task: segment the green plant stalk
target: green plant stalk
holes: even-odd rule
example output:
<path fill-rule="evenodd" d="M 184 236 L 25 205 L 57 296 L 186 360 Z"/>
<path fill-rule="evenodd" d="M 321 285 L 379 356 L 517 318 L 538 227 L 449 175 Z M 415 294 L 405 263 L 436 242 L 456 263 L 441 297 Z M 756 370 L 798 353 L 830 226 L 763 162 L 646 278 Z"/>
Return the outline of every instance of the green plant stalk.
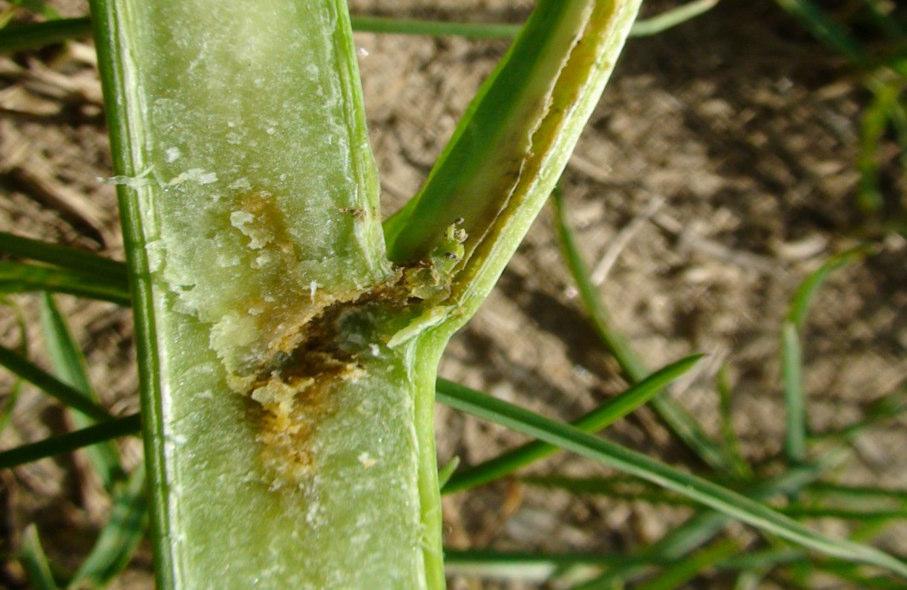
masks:
<path fill-rule="evenodd" d="M 393 351 L 380 343 L 383 303 L 351 305 L 394 278 L 384 257 L 377 217 L 377 179 L 367 143 L 354 53 L 345 2 L 325 1 L 302 6 L 288 0 L 268 0 L 251 11 L 242 2 L 153 2 L 96 0 L 92 9 L 117 175 L 131 180 L 118 187 L 136 316 L 146 449 L 159 585 L 163 588 L 202 587 L 217 578 L 228 587 L 350 587 L 372 583 L 386 587 L 437 587 L 441 585 L 439 516 L 423 521 L 423 513 L 438 513 L 436 497 L 419 493 L 427 476 L 419 461 L 425 432 L 417 432 L 414 399 L 435 381 L 422 361 L 433 354 L 421 340 Z M 307 349 L 308 325 L 323 313 L 326 350 Z M 332 311 L 350 302 L 351 316 Z"/>
<path fill-rule="evenodd" d="M 451 251 L 427 250 L 410 260 L 411 269 L 392 269 L 384 254 L 377 212 L 377 184 L 366 137 L 348 18 L 343 1 L 331 0 L 307 5 L 304 17 L 291 0 L 268 0 L 251 13 L 242 3 L 201 0 L 149 4 L 135 0 L 94 0 L 92 7 L 114 157 L 137 329 L 146 449 L 160 586 L 200 586 L 216 576 L 230 585 L 441 588 L 440 511 L 432 428 L 434 371 L 445 342 L 484 298 L 540 206 L 547 182 L 559 175 L 611 69 L 639 3 L 542 2 L 515 43 L 512 55 L 534 58 L 525 63 L 507 58 L 498 73 L 515 68 L 531 80 L 523 100 L 535 106 L 507 119 L 513 130 L 527 129 L 514 191 L 481 190 L 477 198 L 501 214 L 471 216 L 466 231 L 477 230 L 458 269 L 449 268 L 450 255 L 458 259 L 450 219 L 436 219 L 437 242 Z"/>
<path fill-rule="evenodd" d="M 701 355 L 694 355 L 671 364 L 652 374 L 627 390 L 571 423 L 585 432 L 598 432 L 635 410 L 661 391 L 664 386 L 675 380 L 690 369 L 701 359 Z M 442 490 L 444 494 L 465 490 L 505 476 L 529 464 L 557 452 L 557 447 L 535 440 L 489 460 L 454 473 Z"/>

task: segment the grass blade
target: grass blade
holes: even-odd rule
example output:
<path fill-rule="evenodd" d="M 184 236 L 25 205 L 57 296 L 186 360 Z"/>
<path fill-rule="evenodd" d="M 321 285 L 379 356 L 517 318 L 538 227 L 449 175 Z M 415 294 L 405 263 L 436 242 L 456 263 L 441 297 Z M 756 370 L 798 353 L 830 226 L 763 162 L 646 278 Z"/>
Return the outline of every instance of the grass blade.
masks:
<path fill-rule="evenodd" d="M 649 18 L 638 20 L 631 31 L 631 36 L 639 37 L 656 35 L 686 22 L 701 15 L 718 5 L 719 0 L 693 0 Z"/>
<path fill-rule="evenodd" d="M 898 416 L 907 412 L 907 386 L 880 398 L 871 403 L 862 418 L 840 429 L 810 435 L 810 441 L 834 441 L 849 440 L 864 430 L 877 425 L 881 422 Z"/>
<path fill-rule="evenodd" d="M 99 400 L 92 388 L 85 370 L 84 359 L 67 326 L 65 320 L 57 307 L 51 294 L 44 292 L 40 302 L 41 324 L 44 338 L 53 367 L 58 378 L 83 394 L 84 398 L 99 405 Z M 124 477 L 125 473 L 120 463 L 117 448 L 111 443 L 99 443 L 86 450 L 88 457 L 106 489 L 111 490 L 116 482 Z M 96 421 L 78 412 L 73 412 L 73 421 L 77 428 L 86 428 L 96 423 Z"/>
<path fill-rule="evenodd" d="M 790 14 L 799 20 L 806 29 L 817 39 L 829 47 L 837 51 L 855 63 L 861 65 L 867 62 L 867 57 L 861 45 L 856 41 L 845 27 L 830 17 L 811 0 L 776 0 L 777 4 Z"/>
<path fill-rule="evenodd" d="M 803 388 L 802 383 L 802 364 L 799 338 L 796 326 L 788 321 L 783 324 L 782 339 L 782 374 L 786 412 L 785 453 L 788 459 L 794 463 L 802 462 L 805 458 L 807 453 L 806 442 L 807 435 L 806 414 Z"/>
<path fill-rule="evenodd" d="M 7 53 L 44 47 L 53 44 L 73 39 L 88 37 L 91 33 L 91 26 L 89 18 L 75 18 L 73 19 L 57 19 L 44 22 L 21 25 L 10 25 L 0 30 L 0 53 Z"/>
<path fill-rule="evenodd" d="M 36 526 L 32 524 L 25 529 L 20 554 L 20 558 L 27 573 L 32 586 L 36 590 L 57 590 L 58 586 L 53 576 L 49 562 L 42 546 Z"/>
<path fill-rule="evenodd" d="M 45 291 L 58 292 L 107 301 L 125 306 L 130 305 L 130 294 L 123 281 L 100 278 L 94 275 L 68 269 L 17 262 L 3 261 L 0 265 L 0 293 L 9 293 L 35 291 Z"/>
<path fill-rule="evenodd" d="M 692 580 L 704 570 L 714 566 L 739 551 L 739 546 L 734 540 L 719 540 L 708 547 L 698 551 L 683 559 L 668 565 L 658 576 L 638 586 L 638 590 L 670 590 L 681 587 Z"/>
<path fill-rule="evenodd" d="M 732 404 L 733 392 L 730 381 L 730 376 L 726 365 L 722 365 L 716 376 L 716 387 L 719 397 L 719 428 L 724 448 L 737 476 L 742 479 L 752 479 L 754 472 L 743 456 L 739 439 L 733 426 L 732 413 Z"/>
<path fill-rule="evenodd" d="M 798 330 L 803 328 L 811 304 L 820 288 L 832 272 L 845 267 L 862 259 L 870 252 L 870 246 L 861 245 L 842 252 L 831 257 L 812 273 L 798 286 L 792 299 L 787 316 L 787 321 L 795 325 Z"/>
<path fill-rule="evenodd" d="M 730 517 L 792 542 L 823 553 L 879 566 L 907 578 L 907 564 L 875 548 L 848 541 L 832 539 L 806 527 L 749 498 L 698 477 L 681 472 L 641 454 L 588 434 L 568 424 L 556 422 L 524 409 L 447 381 L 438 380 L 438 400 L 454 408 L 555 445 L 610 467 L 641 478 L 688 497 Z"/>
<path fill-rule="evenodd" d="M 680 360 L 665 367 L 573 422 L 574 426 L 586 432 L 596 432 L 605 428 L 646 403 L 666 386 L 688 371 L 701 359 L 701 355 L 694 355 Z M 441 490 L 444 494 L 465 490 L 498 479 L 558 451 L 557 447 L 540 441 L 533 441 L 482 463 L 454 473 L 447 485 Z"/>
<path fill-rule="evenodd" d="M 50 6 L 43 0 L 10 0 L 13 5 L 22 7 L 36 14 L 38 14 L 48 19 L 58 19 L 60 16 L 56 9 Z"/>
<path fill-rule="evenodd" d="M 71 587 L 80 587 L 102 588 L 111 582 L 128 564 L 142 539 L 147 525 L 147 514 L 145 494 L 145 479 L 144 468 L 140 465 L 133 471 L 128 480 L 119 482 L 113 496 L 113 506 L 107 523 L 102 530 L 92 550 L 73 577 Z"/>
<path fill-rule="evenodd" d="M 4 367 L 69 407 L 73 408 L 92 418 L 101 421 L 111 420 L 111 416 L 103 407 L 85 398 L 82 392 L 61 381 L 34 364 L 18 353 L 5 347 L 0 347 L 0 366 Z"/>
<path fill-rule="evenodd" d="M 53 436 L 43 440 L 0 452 L 0 469 L 9 468 L 45 458 L 74 451 L 119 437 L 137 433 L 140 427 L 140 417 L 137 413 L 123 417 L 117 418 L 96 424 L 83 429 L 60 435 Z"/>
<path fill-rule="evenodd" d="M 860 123 L 860 137 L 857 167 L 860 173 L 858 204 L 865 213 L 879 213 L 885 204 L 880 184 L 879 170 L 883 147 L 882 143 L 901 93 L 901 84 L 893 82 L 886 84 L 878 82 L 870 85 L 874 97 L 862 112 Z"/>
<path fill-rule="evenodd" d="M 127 266 L 122 262 L 100 256 L 85 250 L 60 245 L 24 237 L 6 232 L 0 232 L 0 253 L 15 257 L 28 259 L 47 263 L 65 268 L 83 274 L 90 274 L 96 277 L 125 285 L 127 281 Z"/>
<path fill-rule="evenodd" d="M 359 32 L 386 33 L 409 35 L 444 36 L 457 36 L 476 39 L 494 39 L 515 37 L 519 32 L 522 24 L 494 23 L 469 23 L 393 18 L 369 16 L 351 16 L 353 30 Z"/>
<path fill-rule="evenodd" d="M 868 250 L 864 245 L 833 256 L 812 273 L 799 285 L 791 302 L 788 314 L 782 327 L 782 375 L 786 412 L 785 452 L 789 460 L 796 463 L 804 461 L 807 451 L 807 423 L 802 371 L 802 356 L 799 332 L 805 325 L 809 308 L 819 289 L 831 273 L 852 263 L 863 257 Z"/>
<path fill-rule="evenodd" d="M 443 468 L 439 469 L 438 476 L 438 485 L 443 494 L 443 489 L 459 465 L 460 461 L 459 457 L 455 455 Z"/>
<path fill-rule="evenodd" d="M 648 375 L 648 369 L 629 344 L 611 325 L 610 319 L 599 292 L 593 283 L 588 269 L 576 244 L 576 240 L 568 219 L 562 192 L 557 189 L 552 192 L 552 202 L 554 209 L 557 234 L 563 258 L 575 282 L 582 302 L 592 321 L 592 326 L 607 349 L 616 360 L 628 382 L 637 383 Z M 730 471 L 728 457 L 704 432 L 692 416 L 666 394 L 654 396 L 650 403 L 672 433 L 697 455 L 703 462 L 720 471 Z"/>
<path fill-rule="evenodd" d="M 810 496 L 821 498 L 834 498 L 861 504 L 868 503 L 891 502 L 907 506 L 907 489 L 895 489 L 879 487 L 847 485 L 824 481 L 819 481 L 809 486 L 807 490 Z"/>
<path fill-rule="evenodd" d="M 0 434 L 4 431 L 11 422 L 13 412 L 18 401 L 22 388 L 23 381 L 20 377 L 16 376 L 4 401 L 0 410 Z M 27 356 L 28 346 L 28 331 L 24 315 L 21 309 L 15 302 L 0 297 L 0 304 L 7 306 L 12 308 L 20 338 L 18 349 L 18 353 L 23 357 Z"/>

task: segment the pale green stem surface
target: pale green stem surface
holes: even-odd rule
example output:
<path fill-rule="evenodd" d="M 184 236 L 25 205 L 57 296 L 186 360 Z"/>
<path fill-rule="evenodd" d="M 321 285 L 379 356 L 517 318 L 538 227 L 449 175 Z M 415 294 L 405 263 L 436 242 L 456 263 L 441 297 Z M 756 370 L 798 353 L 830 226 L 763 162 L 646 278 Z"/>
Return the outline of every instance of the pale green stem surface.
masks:
<path fill-rule="evenodd" d="M 92 5 L 114 149 L 136 313 L 143 382 L 143 412 L 160 587 L 206 588 L 216 579 L 219 588 L 338 587 L 434 588 L 441 586 L 439 513 L 432 446 L 430 469 L 420 455 L 423 441 L 432 440 L 431 422 L 417 431 L 418 396 L 431 395 L 435 374 L 420 361 L 438 356 L 420 339 L 392 351 L 378 339 L 383 320 L 380 304 L 360 314 L 329 316 L 322 327 L 327 333 L 335 329 L 346 338 L 324 353 L 325 368 L 311 377 L 275 376 L 286 362 L 295 367 L 294 350 L 306 342 L 309 323 L 334 305 L 356 300 L 393 278 L 377 220 L 377 181 L 368 145 L 348 16 L 343 1 L 264 0 L 251 8 L 244 2 L 209 0 L 96 0 Z M 335 367 L 341 376 L 319 381 Z"/>

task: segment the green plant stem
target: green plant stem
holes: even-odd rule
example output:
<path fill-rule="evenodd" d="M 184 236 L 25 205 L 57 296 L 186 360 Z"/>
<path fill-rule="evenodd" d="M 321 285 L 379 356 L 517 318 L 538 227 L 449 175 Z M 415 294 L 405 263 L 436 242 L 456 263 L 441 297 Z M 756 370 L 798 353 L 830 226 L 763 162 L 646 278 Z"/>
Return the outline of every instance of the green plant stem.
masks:
<path fill-rule="evenodd" d="M 58 292 L 107 301 L 125 306 L 130 305 L 130 294 L 120 280 L 100 278 L 93 274 L 84 273 L 76 270 L 17 262 L 3 261 L 0 265 L 0 292 L 10 293 L 32 291 L 45 291 Z"/>
<path fill-rule="evenodd" d="M 59 380 L 14 351 L 4 347 L 0 347 L 0 366 L 4 367 L 69 407 L 73 408 L 87 416 L 100 421 L 106 421 L 111 419 L 110 414 L 102 407 L 85 397 L 82 392 Z"/>
<path fill-rule="evenodd" d="M 648 369 L 626 340 L 611 325 L 611 321 L 598 290 L 592 282 L 590 274 L 577 246 L 567 215 L 562 192 L 558 189 L 551 194 L 554 209 L 557 234 L 563 258 L 577 286 L 581 301 L 592 321 L 592 325 L 602 342 L 615 359 L 629 383 L 638 383 L 649 374 Z M 730 471 L 731 467 L 726 454 L 704 433 L 698 423 L 678 404 L 665 393 L 653 397 L 651 401 L 652 406 L 673 434 L 697 455 L 706 464 L 720 471 Z"/>
<path fill-rule="evenodd" d="M 51 437 L 43 440 L 0 452 L 0 468 L 9 468 L 45 458 L 71 452 L 118 437 L 137 433 L 140 427 L 140 418 L 138 414 L 134 414 L 123 417 L 105 421 L 92 426 L 68 433 Z"/>
<path fill-rule="evenodd" d="M 701 359 L 701 355 L 694 355 L 671 364 L 652 374 L 627 390 L 571 423 L 585 432 L 597 432 L 630 413 L 648 401 L 666 385 L 675 380 L 691 368 Z M 536 440 L 484 462 L 455 473 L 441 491 L 445 494 L 468 489 L 508 475 L 521 468 L 550 455 L 557 451 L 557 447 Z"/>
<path fill-rule="evenodd" d="M 6 232 L 0 232 L 0 253 L 15 257 L 24 258 L 47 263 L 65 268 L 83 274 L 91 274 L 101 279 L 125 285 L 127 280 L 127 269 L 124 263 L 97 255 L 88 251 L 24 237 Z M 49 21 L 56 23 L 61 21 Z"/>
<path fill-rule="evenodd" d="M 724 514 L 800 545 L 823 553 L 879 566 L 907 578 L 907 564 L 875 548 L 847 541 L 832 539 L 806 527 L 749 498 L 697 477 L 683 473 L 651 459 L 644 455 L 585 433 L 567 424 L 556 422 L 524 409 L 450 382 L 438 380 L 438 399 L 449 406 L 545 441 L 598 462 L 681 494 Z"/>

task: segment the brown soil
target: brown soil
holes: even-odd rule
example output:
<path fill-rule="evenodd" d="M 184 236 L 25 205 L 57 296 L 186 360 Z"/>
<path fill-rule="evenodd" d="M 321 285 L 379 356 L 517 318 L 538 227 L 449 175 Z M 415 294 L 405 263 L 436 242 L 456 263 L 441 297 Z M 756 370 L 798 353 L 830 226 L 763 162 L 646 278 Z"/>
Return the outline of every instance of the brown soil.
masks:
<path fill-rule="evenodd" d="M 714 375 L 723 362 L 729 366 L 734 389 L 734 419 L 748 459 L 764 463 L 779 453 L 784 430 L 778 359 L 780 323 L 795 285 L 830 255 L 852 245 L 861 228 L 855 202 L 859 114 L 865 98 L 846 67 L 808 37 L 773 4 L 726 0 L 708 15 L 657 37 L 631 41 L 565 175 L 566 202 L 585 258 L 607 278 L 600 288 L 617 325 L 652 368 L 698 350 L 711 354 L 694 378 L 673 393 L 714 435 L 718 422 Z M 0 60 L 0 228 L 122 257 L 113 187 L 97 182 L 112 173 L 92 49 L 86 42 Z M 545 212 L 476 319 L 451 343 L 441 374 L 552 416 L 570 419 L 625 387 L 614 363 L 601 348 L 575 296 Z M 506 49 L 506 42 L 357 34 L 368 116 L 388 212 L 416 191 L 480 82 Z M 815 303 L 804 337 L 810 426 L 819 431 L 856 419 L 867 403 L 902 384 L 907 374 L 907 282 L 903 270 L 907 241 L 891 234 L 882 238 L 880 254 L 834 275 Z M 444 499 L 447 541 L 451 547 L 626 552 L 658 539 L 688 512 L 658 509 L 647 504 L 585 498 L 504 483 Z M 3 551 L 14 545 L 26 523 L 37 522 L 52 559 L 66 569 L 79 564 L 110 506 L 82 456 L 41 461 L 0 475 Z M 116 414 L 137 410 L 130 315 L 112 306 L 59 296 L 85 352 L 95 386 Z M 902 420 L 862 437 L 837 480 L 907 487 L 907 431 Z M 355 13 L 516 22 L 526 15 L 531 2 L 498 0 L 351 0 Z M 441 464 L 455 456 L 470 465 L 524 439 L 439 406 L 438 435 Z M 652 412 L 645 408 L 607 431 L 612 439 L 689 470 L 703 470 L 692 455 L 674 442 Z M 1 449 L 66 429 L 66 415 L 28 388 L 0 440 Z M 150 553 L 144 546 L 117 587 L 150 588 Z M 33 298 L 11 297 L 29 319 L 29 354 L 45 364 Z M 533 470 L 587 475 L 605 472 L 575 457 L 559 456 Z M 907 554 L 907 526 L 889 528 L 877 543 L 886 550 Z M 452 588 L 530 588 L 532 584 L 481 582 L 464 578 L 453 581 Z M 12 312 L 0 315 L 0 338 L 9 345 L 19 338 Z M 86 12 L 84 0 L 54 2 L 69 16 Z M 21 581 L 21 569 L 10 560 L 0 586 Z M 695 587 L 728 588 L 731 580 L 714 576 Z M 131 463 L 141 460 L 136 440 L 122 443 Z M 645 9 L 653 13 L 674 3 L 652 0 Z M 823 530 L 840 535 L 848 529 L 818 521 Z M 903 195 L 904 180 L 895 178 L 891 189 Z"/>

